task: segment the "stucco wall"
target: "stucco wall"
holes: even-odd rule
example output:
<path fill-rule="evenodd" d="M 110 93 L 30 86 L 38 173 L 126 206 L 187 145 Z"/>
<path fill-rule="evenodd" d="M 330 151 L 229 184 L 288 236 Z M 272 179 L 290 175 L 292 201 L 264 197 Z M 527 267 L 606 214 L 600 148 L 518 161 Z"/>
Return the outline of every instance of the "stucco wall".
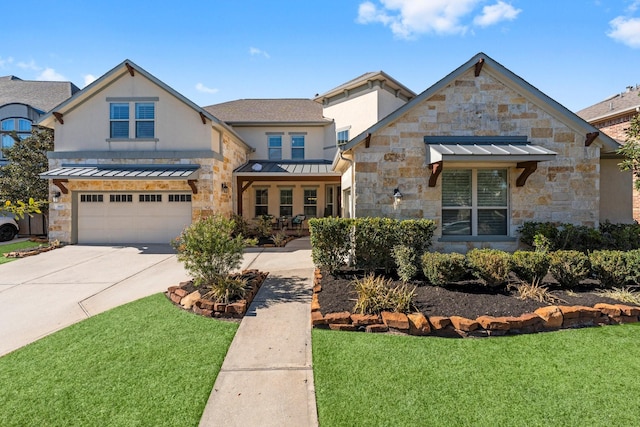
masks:
<path fill-rule="evenodd" d="M 325 126 L 255 126 L 248 127 L 237 125 L 233 128 L 242 139 L 256 151 L 250 154 L 250 159 L 268 159 L 268 133 L 282 133 L 282 160 L 291 160 L 291 137 L 295 134 L 303 133 L 305 137 L 305 159 L 325 159 L 325 153 L 323 149 L 325 143 Z"/>
<path fill-rule="evenodd" d="M 600 181 L 599 146 L 584 147 L 585 135 L 551 115 L 552 109 L 547 106 L 535 104 L 520 93 L 500 82 L 495 74 L 486 66 L 478 78 L 470 70 L 387 126 L 372 135 L 369 149 L 362 144 L 355 147 L 356 195 L 356 216 L 384 216 L 398 218 L 432 218 L 441 226 L 441 178 L 435 187 L 428 187 L 429 175 L 426 160 L 425 136 L 527 136 L 531 142 L 559 153 L 554 161 L 539 163 L 537 171 L 531 175 L 524 187 L 516 187 L 516 180 L 521 171 L 512 164 L 499 166 L 509 168 L 510 198 L 510 220 L 508 224 L 510 235 L 515 237 L 517 228 L 525 221 L 556 221 L 593 226 L 598 224 L 600 205 L 599 193 Z M 458 250 L 476 246 L 515 248 L 515 243 L 506 242 L 489 244 L 480 242 L 455 244 L 436 241 L 435 247 Z M 399 188 L 404 195 L 403 202 L 393 207 L 393 188 Z M 445 162 L 444 168 L 464 166 Z M 474 166 L 496 166 L 485 163 Z M 439 226 L 435 235 L 442 235 Z"/>

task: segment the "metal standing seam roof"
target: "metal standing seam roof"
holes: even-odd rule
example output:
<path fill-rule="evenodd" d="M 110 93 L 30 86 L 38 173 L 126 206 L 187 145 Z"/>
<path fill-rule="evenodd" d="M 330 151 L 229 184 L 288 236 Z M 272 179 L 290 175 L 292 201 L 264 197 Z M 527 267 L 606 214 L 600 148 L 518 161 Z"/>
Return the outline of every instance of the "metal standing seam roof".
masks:
<path fill-rule="evenodd" d="M 196 174 L 200 167 L 199 165 L 90 165 L 75 165 L 71 166 L 63 165 L 62 167 L 56 168 L 40 174 L 40 177 L 44 179 L 145 179 L 150 180 L 165 179 L 186 179 L 191 178 Z"/>
<path fill-rule="evenodd" d="M 552 160 L 558 153 L 543 147 L 529 144 L 507 144 L 503 145 L 489 144 L 427 144 L 429 148 L 429 162 L 433 163 L 444 160 L 471 161 L 533 161 Z"/>
<path fill-rule="evenodd" d="M 285 161 L 251 161 L 238 168 L 233 172 L 243 174 L 296 174 L 303 175 L 324 174 L 336 175 L 331 168 L 331 162 L 323 160 L 315 162 L 308 161 L 306 162 Z"/>

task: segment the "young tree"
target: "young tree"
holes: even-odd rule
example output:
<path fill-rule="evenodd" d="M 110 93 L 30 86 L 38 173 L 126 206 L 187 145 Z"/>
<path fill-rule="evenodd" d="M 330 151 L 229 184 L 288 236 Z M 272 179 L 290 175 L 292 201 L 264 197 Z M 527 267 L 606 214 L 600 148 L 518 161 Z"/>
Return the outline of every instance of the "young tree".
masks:
<path fill-rule="evenodd" d="M 630 121 L 629 126 L 626 132 L 626 138 L 625 143 L 618 151 L 618 153 L 624 156 L 624 160 L 619 164 L 621 171 L 632 171 L 634 178 L 634 185 L 636 190 L 640 191 L 640 114 L 638 114 Z"/>
<path fill-rule="evenodd" d="M 49 129 L 38 128 L 33 131 L 32 136 L 25 139 L 16 138 L 13 146 L 2 151 L 9 163 L 0 170 L 0 201 L 4 202 L 8 200 L 15 201 L 32 199 L 45 202 L 48 198 L 48 181 L 40 178 L 39 174 L 46 171 L 48 167 L 47 152 L 53 150 L 53 131 Z"/>

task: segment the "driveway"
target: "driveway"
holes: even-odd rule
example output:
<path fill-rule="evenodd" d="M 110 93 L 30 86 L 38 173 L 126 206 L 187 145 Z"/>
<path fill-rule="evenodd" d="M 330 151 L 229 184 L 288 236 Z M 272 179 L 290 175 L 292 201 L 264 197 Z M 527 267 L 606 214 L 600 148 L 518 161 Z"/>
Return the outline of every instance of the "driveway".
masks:
<path fill-rule="evenodd" d="M 44 336 L 91 316 L 131 301 L 156 293 L 165 291 L 169 287 L 189 278 L 169 245 L 127 246 L 123 247 L 73 245 L 12 262 L 0 265 L 0 356 L 10 352 Z"/>

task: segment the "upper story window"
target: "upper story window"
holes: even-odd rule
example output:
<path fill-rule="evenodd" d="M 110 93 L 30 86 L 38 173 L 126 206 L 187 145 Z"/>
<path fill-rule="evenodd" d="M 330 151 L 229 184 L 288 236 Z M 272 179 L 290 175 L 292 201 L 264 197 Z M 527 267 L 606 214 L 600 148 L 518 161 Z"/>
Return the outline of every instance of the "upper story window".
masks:
<path fill-rule="evenodd" d="M 304 150 L 305 142 L 305 135 L 292 135 L 291 140 L 291 158 L 294 160 L 304 160 L 305 156 Z"/>
<path fill-rule="evenodd" d="M 342 145 L 347 143 L 349 139 L 349 130 L 344 130 L 337 132 L 337 143 L 338 145 Z"/>
<path fill-rule="evenodd" d="M 132 134 L 138 139 L 151 139 L 155 137 L 155 104 L 152 102 L 110 102 L 110 138 L 115 139 L 129 139 Z M 135 114 L 135 120 L 132 124 L 130 112 L 133 107 Z"/>
<path fill-rule="evenodd" d="M 269 160 L 282 160 L 282 135 L 268 135 L 268 152 Z"/>
<path fill-rule="evenodd" d="M 31 134 L 31 121 L 20 118 L 9 118 L 2 121 L 0 125 L 1 136 L 0 149 L 4 149 L 12 147 L 15 141 L 12 135 L 14 131 L 20 139 L 28 138 Z M 0 158 L 4 158 L 2 153 L 0 150 Z"/>

